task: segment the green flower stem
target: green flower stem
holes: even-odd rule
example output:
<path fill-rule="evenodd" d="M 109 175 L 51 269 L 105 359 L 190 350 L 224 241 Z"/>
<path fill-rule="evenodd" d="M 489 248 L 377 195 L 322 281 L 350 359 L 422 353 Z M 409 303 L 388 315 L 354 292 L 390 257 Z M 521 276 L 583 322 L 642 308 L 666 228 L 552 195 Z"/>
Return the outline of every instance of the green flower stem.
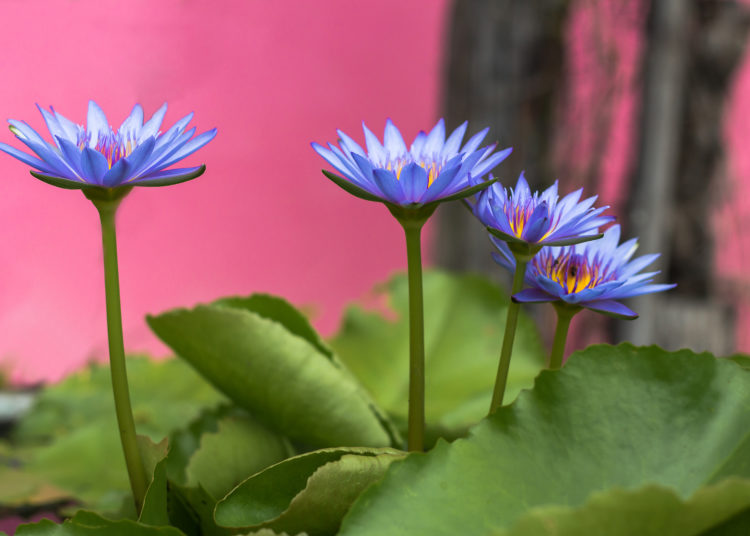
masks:
<path fill-rule="evenodd" d="M 581 310 L 581 307 L 553 303 L 557 314 L 557 323 L 550 357 L 549 368 L 553 370 L 561 369 L 566 344 L 569 327 L 573 316 Z"/>
<path fill-rule="evenodd" d="M 437 204 L 415 207 L 407 207 L 386 203 L 386 207 L 403 227 L 406 239 L 409 300 L 409 346 L 410 350 L 409 383 L 408 442 L 408 451 L 424 451 L 425 410 L 425 362 L 424 339 L 422 271 L 421 254 L 421 230 L 427 220 L 433 213 Z"/>
<path fill-rule="evenodd" d="M 505 331 L 502 345 L 500 358 L 494 391 L 489 413 L 493 414 L 502 403 L 506 387 L 508 374 L 520 307 L 520 305 L 512 300 L 508 307 L 507 312 Z M 529 260 L 517 255 L 516 258 L 516 265 L 511 292 L 511 295 L 518 293 L 522 288 L 526 267 Z"/>
<path fill-rule="evenodd" d="M 131 487 L 138 513 L 140 512 L 147 488 L 145 472 L 138 447 L 128 387 L 122 327 L 117 252 L 115 222 L 115 215 L 122 198 L 128 192 L 123 192 L 119 197 L 95 199 L 88 195 L 99 212 L 102 231 L 107 321 L 111 375 L 117 421 Z"/>
<path fill-rule="evenodd" d="M 421 230 L 424 222 L 402 222 L 406 238 L 409 298 L 409 323 L 410 345 L 408 436 L 408 451 L 424 451 L 425 406 L 425 362 L 423 308 L 423 292 L 421 250 Z"/>

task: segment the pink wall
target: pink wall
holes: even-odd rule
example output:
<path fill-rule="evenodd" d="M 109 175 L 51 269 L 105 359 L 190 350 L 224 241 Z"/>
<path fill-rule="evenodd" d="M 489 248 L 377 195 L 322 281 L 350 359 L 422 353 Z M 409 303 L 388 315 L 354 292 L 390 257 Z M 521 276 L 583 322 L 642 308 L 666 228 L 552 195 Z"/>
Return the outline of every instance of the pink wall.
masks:
<path fill-rule="evenodd" d="M 200 132 L 218 126 L 217 139 L 184 162 L 189 165 L 205 162 L 209 171 L 194 182 L 167 188 L 135 190 L 122 206 L 118 223 L 126 347 L 166 354 L 144 324 L 144 314 L 233 294 L 263 291 L 281 294 L 298 304 L 313 304 L 318 328 L 328 333 L 335 327 L 343 304 L 405 265 L 402 233 L 384 207 L 355 199 L 328 182 L 319 172 L 324 163 L 309 147 L 310 140 L 331 141 L 339 127 L 361 140 L 360 120 L 380 131 L 390 115 L 408 139 L 435 122 L 438 105 L 439 57 L 447 0 L 295 1 L 237 0 L 218 3 L 205 0 L 149 0 L 82 2 L 67 0 L 9 0 L 1 3 L 0 118 L 24 119 L 43 132 L 43 123 L 34 104 L 51 105 L 69 118 L 83 123 L 88 98 L 97 100 L 116 127 L 138 101 L 150 116 L 163 101 L 169 101 L 166 126 L 192 110 Z M 18 381 L 54 380 L 91 359 L 106 356 L 105 321 L 100 242 L 95 211 L 80 193 L 56 189 L 32 179 L 25 165 L 3 154 L 0 158 L 0 363 Z M 8 130 L 1 130 L 0 141 L 20 146 Z"/>

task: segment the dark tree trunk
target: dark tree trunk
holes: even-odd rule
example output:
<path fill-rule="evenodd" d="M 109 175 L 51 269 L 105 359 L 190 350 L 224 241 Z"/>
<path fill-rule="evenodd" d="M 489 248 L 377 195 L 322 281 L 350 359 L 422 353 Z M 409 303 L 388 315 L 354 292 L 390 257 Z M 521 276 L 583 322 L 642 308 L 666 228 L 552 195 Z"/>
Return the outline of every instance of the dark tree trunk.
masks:
<path fill-rule="evenodd" d="M 443 107 L 448 127 L 454 128 L 467 119 L 473 133 L 486 126 L 491 127 L 487 141 L 497 140 L 501 148 L 512 146 L 515 153 L 497 169 L 503 183 L 512 186 L 523 169 L 532 187 L 548 185 L 554 180 L 551 157 L 556 108 L 563 83 L 563 27 L 569 0 L 456 0 L 453 5 L 446 61 Z M 438 228 L 436 250 L 438 263 L 453 269 L 480 271 L 496 276 L 501 273 L 491 260 L 489 242 L 479 223 L 458 203 L 441 207 L 437 215 Z"/>
<path fill-rule="evenodd" d="M 659 281 L 677 282 L 679 290 L 641 298 L 633 305 L 643 318 L 633 323 L 618 323 L 618 336 L 643 344 L 655 342 L 668 347 L 685 346 L 725 353 L 732 349 L 733 317 L 727 305 L 716 300 L 712 228 L 713 193 L 725 170 L 721 124 L 723 108 L 732 77 L 745 46 L 748 29 L 747 9 L 735 0 L 645 0 L 650 7 L 643 61 L 643 91 L 641 121 L 634 135 L 640 140 L 624 217 L 624 238 L 640 236 L 639 254 L 661 252 Z M 487 125 L 502 147 L 514 146 L 514 154 L 497 169 L 503 184 L 512 185 L 523 168 L 533 188 L 544 188 L 554 180 L 556 168 L 568 187 L 583 185 L 595 193 L 600 188 L 601 160 L 605 157 L 618 81 L 614 70 L 607 71 L 618 59 L 614 50 L 602 45 L 602 67 L 597 74 L 608 79 L 590 106 L 595 107 L 595 123 L 581 128 L 593 129 L 599 143 L 583 166 L 555 158 L 554 143 L 560 154 L 577 133 L 561 130 L 556 112 L 565 101 L 564 30 L 570 2 L 564 0 L 454 0 L 445 73 L 444 110 L 449 128 L 469 119 L 473 132 Z M 499 278 L 503 272 L 492 263 L 485 231 L 459 203 L 442 207 L 437 213 L 436 256 L 439 263 L 452 269 L 480 271 Z M 711 325 L 717 333 L 707 334 L 706 327 Z"/>
<path fill-rule="evenodd" d="M 664 271 L 661 280 L 677 283 L 678 288 L 667 294 L 638 298 L 637 309 L 642 318 L 619 329 L 620 336 L 639 344 L 658 343 L 668 348 L 685 347 L 710 350 L 720 354 L 732 352 L 734 327 L 730 307 L 716 300 L 713 250 L 712 219 L 716 188 L 723 178 L 724 164 L 722 118 L 727 92 L 746 43 L 748 20 L 744 7 L 732 1 L 686 0 L 654 0 L 650 12 L 642 114 L 639 157 L 629 201 L 627 235 L 640 237 L 640 253 L 662 252 L 659 267 Z"/>

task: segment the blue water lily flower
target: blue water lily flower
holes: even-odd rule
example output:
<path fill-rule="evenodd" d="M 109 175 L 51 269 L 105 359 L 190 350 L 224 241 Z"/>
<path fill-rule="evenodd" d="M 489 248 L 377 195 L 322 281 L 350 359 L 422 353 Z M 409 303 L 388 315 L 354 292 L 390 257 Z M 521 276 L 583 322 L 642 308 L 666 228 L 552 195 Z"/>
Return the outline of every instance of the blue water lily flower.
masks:
<path fill-rule="evenodd" d="M 514 189 L 507 189 L 496 183 L 480 193 L 472 209 L 475 215 L 488 229 L 491 234 L 509 243 L 530 247 L 532 253 L 544 246 L 563 246 L 590 240 L 598 237 L 599 227 L 614 220 L 612 216 L 601 215 L 609 207 L 593 208 L 596 196 L 580 201 L 582 188 L 558 199 L 558 181 L 541 193 L 531 191 L 522 172 Z"/>
<path fill-rule="evenodd" d="M 64 188 L 85 190 L 138 186 L 163 186 L 191 180 L 205 172 L 205 166 L 172 169 L 168 168 L 207 144 L 216 134 L 216 128 L 194 137 L 195 127 L 186 129 L 194 114 L 188 114 L 163 133 L 159 130 L 167 108 L 166 102 L 145 124 L 143 109 L 138 103 L 116 131 L 110 126 L 103 111 L 94 101 L 89 101 L 86 127 L 67 119 L 52 108 L 48 111 L 38 106 L 53 139 L 53 143 L 47 142 L 24 121 L 9 120 L 11 132 L 36 155 L 29 154 L 1 142 L 0 149 L 34 168 L 31 174 L 43 181 Z"/>
<path fill-rule="evenodd" d="M 606 231 L 601 239 L 590 242 L 561 247 L 544 247 L 527 265 L 524 280 L 529 287 L 513 295 L 514 302 L 560 302 L 564 305 L 585 308 L 616 317 L 630 319 L 637 318 L 638 314 L 616 300 L 673 289 L 676 284 L 651 284 L 657 272 L 638 273 L 657 258 L 659 254 L 646 255 L 630 260 L 637 248 L 636 238 L 619 245 L 620 225 L 614 225 Z M 514 258 L 503 241 L 494 242 L 501 254 L 495 259 L 510 268 Z"/>
<path fill-rule="evenodd" d="M 317 143 L 311 143 L 314 150 L 335 168 L 343 177 L 324 171 L 327 177 L 352 194 L 367 200 L 383 202 L 402 207 L 417 207 L 466 197 L 488 185 L 481 180 L 486 174 L 510 154 L 511 148 L 493 154 L 496 145 L 478 148 L 489 129 L 485 129 L 472 137 L 462 146 L 462 141 L 467 128 L 466 121 L 446 138 L 445 124 L 442 118 L 429 133 L 421 131 L 408 149 L 401 134 L 389 118 L 385 127 L 383 145 L 363 122 L 367 151 L 342 131 L 338 131 L 340 147 L 329 143 L 327 148 Z"/>

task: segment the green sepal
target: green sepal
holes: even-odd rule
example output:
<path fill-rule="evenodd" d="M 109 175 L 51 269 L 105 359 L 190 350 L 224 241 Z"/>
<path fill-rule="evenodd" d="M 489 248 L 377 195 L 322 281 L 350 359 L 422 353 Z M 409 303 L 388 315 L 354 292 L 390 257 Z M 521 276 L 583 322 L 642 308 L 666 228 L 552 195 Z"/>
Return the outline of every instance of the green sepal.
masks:
<path fill-rule="evenodd" d="M 179 485 L 170 480 L 169 489 L 170 523 L 189 535 L 195 534 L 205 536 L 229 536 L 235 533 L 229 529 L 218 526 L 214 519 L 214 509 L 217 501 L 200 485 L 193 487 Z"/>
<path fill-rule="evenodd" d="M 531 243 L 516 236 L 508 234 L 498 229 L 486 225 L 486 230 L 495 237 L 507 243 L 509 248 L 516 258 L 516 260 L 522 260 L 526 262 L 530 261 L 543 246 L 550 245 L 548 244 Z"/>
<path fill-rule="evenodd" d="M 97 186 L 83 189 L 82 190 L 84 196 L 94 204 L 98 210 L 116 210 L 122 200 L 126 196 L 131 192 L 133 186 L 125 186 L 110 188 Z"/>
<path fill-rule="evenodd" d="M 598 233 L 600 234 L 581 236 L 557 241 L 549 242 L 545 242 L 543 246 L 564 246 L 578 244 L 600 239 L 605 235 L 602 233 Z"/>
<path fill-rule="evenodd" d="M 508 243 L 509 244 L 513 243 L 524 244 L 529 244 L 522 239 L 499 230 L 489 226 L 485 227 L 489 233 L 498 238 Z"/>
<path fill-rule="evenodd" d="M 446 197 L 437 199 L 424 204 L 418 203 L 414 203 L 407 205 L 401 205 L 384 201 L 383 202 L 391 212 L 403 225 L 404 221 L 411 222 L 417 222 L 421 220 L 423 224 L 434 212 L 438 206 L 443 203 L 462 199 L 466 198 L 500 180 L 495 178 L 477 185 L 471 186 Z"/>
<path fill-rule="evenodd" d="M 181 175 L 177 177 L 157 179 L 153 180 L 133 181 L 124 184 L 126 185 L 149 187 L 156 187 L 174 185 L 192 180 L 198 177 L 204 173 L 206 169 L 205 163 L 196 171 L 186 175 Z"/>
<path fill-rule="evenodd" d="M 555 247 L 578 244 L 599 239 L 603 237 L 603 233 L 591 235 L 572 237 L 567 239 L 549 242 L 545 242 L 541 244 L 537 243 L 532 244 L 516 236 L 508 234 L 498 229 L 488 226 L 486 226 L 487 231 L 494 236 L 506 242 L 515 254 L 512 244 L 527 245 L 530 252 L 535 247 L 537 252 L 541 247 L 546 246 Z"/>
<path fill-rule="evenodd" d="M 349 193 L 359 198 L 369 201 L 380 202 L 384 202 L 383 199 L 372 194 L 349 181 L 326 170 L 322 170 L 322 173 L 329 179 L 337 185 Z"/>
<path fill-rule="evenodd" d="M 583 308 L 582 306 L 568 303 L 558 299 L 558 301 L 551 302 L 555 309 L 557 314 L 563 316 L 571 316 L 571 317 L 581 311 Z"/>
<path fill-rule="evenodd" d="M 438 205 L 431 203 L 427 205 L 412 204 L 404 206 L 388 202 L 383 202 L 391 213 L 404 228 L 409 227 L 416 227 L 421 228 L 427 220 L 434 212 Z"/>
<path fill-rule="evenodd" d="M 82 190 L 103 189 L 103 187 L 96 185 L 92 185 L 85 182 L 80 182 L 68 179 L 48 175 L 35 171 L 30 171 L 30 174 L 41 181 L 54 186 L 66 189 L 74 190 L 78 189 Z"/>

